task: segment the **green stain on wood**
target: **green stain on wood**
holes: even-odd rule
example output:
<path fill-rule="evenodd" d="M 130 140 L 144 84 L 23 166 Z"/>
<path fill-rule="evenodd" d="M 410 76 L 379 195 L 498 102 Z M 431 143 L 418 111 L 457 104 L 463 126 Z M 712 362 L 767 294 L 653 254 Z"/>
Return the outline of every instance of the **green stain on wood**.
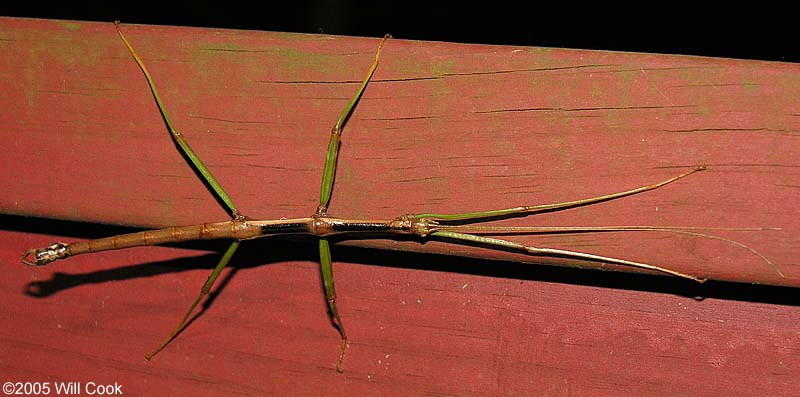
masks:
<path fill-rule="evenodd" d="M 65 29 L 73 31 L 79 31 L 81 28 L 81 24 L 79 23 L 67 21 L 57 21 L 58 25 Z"/>
<path fill-rule="evenodd" d="M 431 75 L 436 76 L 444 76 L 451 72 L 455 61 L 449 60 L 444 61 L 440 60 L 437 60 L 430 63 L 428 70 Z"/>
<path fill-rule="evenodd" d="M 299 98 L 320 96 L 348 98 L 351 92 L 349 81 L 354 88 L 373 57 L 360 53 L 321 53 L 326 50 L 320 46 L 314 46 L 313 41 L 327 43 L 332 39 L 309 35 L 301 35 L 311 48 L 300 48 L 286 45 L 283 41 L 275 42 L 274 35 L 270 34 L 270 40 L 264 46 L 238 41 L 229 41 L 225 42 L 209 41 L 193 43 L 191 48 L 186 49 L 187 63 L 194 69 L 190 72 L 195 74 L 198 84 L 208 88 L 209 92 L 227 92 L 229 84 L 246 87 L 237 92 L 238 104 L 233 104 L 229 109 L 230 114 L 236 114 L 238 109 L 249 109 L 254 96 L 264 100 L 280 102 L 280 99 L 269 99 L 276 88 L 275 84 L 279 84 L 285 89 L 294 90 Z M 331 106 L 332 101 L 314 101 L 310 106 Z M 328 82 L 341 82 L 347 84 L 324 84 Z M 303 84 L 317 81 L 324 82 L 319 84 Z M 321 90 L 329 90 L 324 94 L 320 94 Z M 276 103 L 277 108 L 281 107 L 280 103 Z"/>
<path fill-rule="evenodd" d="M 93 67 L 97 65 L 101 57 L 105 58 L 109 45 L 105 43 L 88 43 L 83 40 L 83 37 L 72 32 L 64 32 L 50 34 L 35 41 L 36 45 L 31 48 L 31 52 L 38 52 L 46 58 L 54 58 L 58 64 L 64 65 L 68 68 L 87 67 Z"/>
<path fill-rule="evenodd" d="M 391 60 L 392 64 L 390 68 L 391 69 L 402 75 L 412 77 L 442 77 L 452 72 L 453 67 L 455 63 L 453 60 L 444 60 L 437 58 L 432 59 L 426 62 L 421 62 L 417 60 L 419 58 L 405 57 Z"/>
<path fill-rule="evenodd" d="M 66 30 L 45 32 L 24 30 L 19 30 L 12 33 L 15 40 L 23 41 L 27 44 L 17 52 L 17 57 L 25 59 L 26 68 L 22 69 L 15 78 L 25 87 L 24 93 L 27 111 L 34 115 L 42 114 L 39 97 L 43 95 L 52 96 L 59 92 L 70 97 L 70 103 L 81 102 L 88 107 L 92 95 L 105 96 L 109 94 L 105 87 L 86 87 L 81 85 L 83 80 L 76 80 L 75 76 L 90 75 L 101 59 L 106 59 L 109 46 L 102 42 L 86 42 L 79 31 L 80 24 L 63 22 L 59 26 L 65 26 Z M 82 101 L 77 97 L 82 95 L 86 98 Z"/>
<path fill-rule="evenodd" d="M 67 211 L 72 220 L 85 221 L 85 219 L 83 218 L 79 209 L 76 205 L 72 205 L 68 206 Z"/>
<path fill-rule="evenodd" d="M 757 90 L 758 85 L 756 82 L 749 78 L 745 78 L 741 81 L 742 87 L 742 92 L 749 97 L 751 97 L 758 93 L 758 88 Z"/>
<path fill-rule="evenodd" d="M 552 57 L 553 50 L 557 50 L 555 48 L 543 47 L 529 47 L 527 48 L 526 49 L 528 54 L 539 57 L 544 57 L 548 58 Z"/>

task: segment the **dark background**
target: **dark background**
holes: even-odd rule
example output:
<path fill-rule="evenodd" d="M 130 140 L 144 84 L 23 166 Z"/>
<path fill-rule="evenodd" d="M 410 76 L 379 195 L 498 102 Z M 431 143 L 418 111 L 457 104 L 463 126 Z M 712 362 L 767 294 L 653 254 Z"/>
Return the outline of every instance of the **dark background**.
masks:
<path fill-rule="evenodd" d="M 274 3 L 269 1 L 253 2 L 197 0 L 189 2 L 136 2 L 114 3 L 98 1 L 68 2 L 50 4 L 5 2 L 0 7 L 0 15 L 100 21 L 120 20 L 126 23 L 156 24 L 367 36 L 378 37 L 388 32 L 398 38 L 458 42 L 594 49 L 680 54 L 800 62 L 800 49 L 797 28 L 800 24 L 786 6 L 773 6 L 764 2 L 746 2 L 736 7 L 732 1 L 717 6 L 701 3 L 651 2 L 628 5 L 566 3 L 510 2 L 383 2 L 308 0 Z"/>

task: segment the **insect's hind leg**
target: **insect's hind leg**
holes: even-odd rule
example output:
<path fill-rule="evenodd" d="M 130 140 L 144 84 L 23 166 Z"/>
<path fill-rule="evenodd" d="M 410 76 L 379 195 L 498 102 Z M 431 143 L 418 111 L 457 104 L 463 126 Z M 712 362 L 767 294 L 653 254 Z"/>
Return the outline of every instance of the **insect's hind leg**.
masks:
<path fill-rule="evenodd" d="M 239 246 L 240 242 L 236 239 L 228 248 L 202 287 L 199 295 L 192 304 L 177 326 L 173 330 L 163 343 L 153 351 L 144 356 L 148 361 L 166 347 L 185 327 L 191 315 L 200 302 L 209 294 L 215 282 L 218 278 L 222 271 L 227 265 L 235 252 Z"/>
<path fill-rule="evenodd" d="M 212 190 L 217 198 L 224 204 L 234 220 L 240 220 L 244 218 L 221 185 L 212 174 L 199 157 L 191 148 L 188 142 L 180 132 L 176 131 L 172 124 L 156 88 L 155 84 L 143 62 L 121 31 L 119 21 L 114 22 L 118 34 L 145 76 L 146 80 L 169 132 L 178 148 L 189 160 L 192 166 L 200 175 L 207 184 Z"/>

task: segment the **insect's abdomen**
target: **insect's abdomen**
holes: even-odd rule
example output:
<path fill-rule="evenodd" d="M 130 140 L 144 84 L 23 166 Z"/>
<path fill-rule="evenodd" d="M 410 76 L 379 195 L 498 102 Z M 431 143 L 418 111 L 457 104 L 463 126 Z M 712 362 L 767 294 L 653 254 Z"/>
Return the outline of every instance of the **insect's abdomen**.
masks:
<path fill-rule="evenodd" d="M 197 225 L 174 227 L 120 235 L 81 242 L 72 243 L 67 246 L 70 256 L 87 253 L 142 246 L 155 245 L 195 240 L 203 240 L 229 238 L 240 239 L 251 238 L 260 235 L 260 229 L 256 227 L 249 227 L 245 221 L 229 221 Z"/>

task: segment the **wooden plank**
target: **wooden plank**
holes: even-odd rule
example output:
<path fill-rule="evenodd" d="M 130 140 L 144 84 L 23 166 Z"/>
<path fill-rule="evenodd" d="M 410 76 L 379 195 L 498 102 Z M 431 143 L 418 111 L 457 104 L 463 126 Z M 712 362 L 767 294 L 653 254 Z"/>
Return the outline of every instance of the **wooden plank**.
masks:
<path fill-rule="evenodd" d="M 512 264 L 411 255 L 372 256 L 371 251 L 338 248 L 334 253 L 341 309 L 352 338 L 344 378 L 333 373 L 338 337 L 326 319 L 319 279 L 307 241 L 289 245 L 305 252 L 289 254 L 273 241 L 256 242 L 232 265 L 235 273 L 206 313 L 150 365 L 138 359 L 164 336 L 202 283 L 214 256 L 178 261 L 198 252 L 154 247 L 73 259 L 56 269 L 26 269 L 16 262 L 24 249 L 49 243 L 56 237 L 30 234 L 20 218 L 6 217 L 2 260 L 7 268 L 3 346 L 26 360 L 4 363 L 4 371 L 23 381 L 40 374 L 50 380 L 124 382 L 134 395 L 160 390 L 211 394 L 346 391 L 471 394 L 606 394 L 620 389 L 659 394 L 741 394 L 786 394 L 797 388 L 796 306 L 758 304 L 780 298 L 710 299 L 700 302 L 655 291 L 681 292 L 687 285 L 672 279 L 632 276 L 620 279 L 649 284 L 632 290 L 603 288 L 602 280 L 583 287 L 579 273 Z M 796 207 L 800 75 L 798 65 L 676 56 L 396 41 L 387 44 L 382 64 L 346 130 L 331 211 L 346 217 L 391 217 L 407 212 L 468 210 L 576 199 L 659 181 L 701 163 L 713 169 L 653 193 L 542 217 L 510 220 L 507 224 L 649 224 L 724 227 L 777 227 L 780 231 L 719 233 L 758 248 L 786 273 L 782 279 L 748 252 L 720 242 L 654 234 L 524 237 L 519 241 L 641 260 L 716 279 L 797 286 L 798 214 Z M 9 214 L 110 224 L 156 227 L 225 219 L 225 214 L 175 151 L 139 72 L 110 24 L 1 18 L 0 23 L 0 126 L 7 147 L 2 158 L 0 211 Z M 125 32 L 152 72 L 175 122 L 245 213 L 258 219 L 306 215 L 314 210 L 328 130 L 370 63 L 378 40 L 256 32 L 124 25 Z M 599 266 L 428 243 L 379 241 L 353 243 L 391 249 L 478 256 L 562 265 Z M 46 288 L 38 300 L 19 292 L 27 284 Z M 47 231 L 51 234 L 72 235 L 67 224 Z M 794 290 L 768 289 L 765 294 L 795 295 Z"/>
<path fill-rule="evenodd" d="M 800 336 L 797 331 L 799 317 L 797 289 L 730 287 L 695 290 L 709 298 L 695 300 L 665 278 L 556 271 L 527 272 L 512 268 L 488 270 L 491 262 L 472 261 L 443 263 L 436 256 L 396 255 L 387 263 L 386 256 L 340 255 L 336 266 L 340 308 L 351 339 L 342 375 L 335 372 L 339 336 L 328 320 L 312 244 L 305 253 L 288 254 L 276 245 L 248 249 L 233 264 L 234 275 L 223 286 L 212 305 L 172 344 L 148 364 L 142 357 L 162 340 L 194 297 L 217 256 L 198 256 L 189 251 L 160 248 L 116 252 L 95 260 L 77 257 L 64 269 L 30 269 L 17 265 L 18 249 L 42 240 L 41 235 L 2 231 L 1 257 L 6 274 L 0 280 L 0 345 L 5 354 L 0 366 L 4 381 L 74 381 L 121 384 L 126 395 L 147 395 L 163 391 L 172 395 L 348 395 L 617 395 L 621 391 L 644 395 L 794 395 L 800 386 Z M 459 267 L 474 266 L 486 273 L 477 275 Z M 279 250 L 264 260 L 264 251 Z"/>
<path fill-rule="evenodd" d="M 511 224 L 646 224 L 724 227 L 778 227 L 780 232 L 719 233 L 758 248 L 789 275 L 783 279 L 757 258 L 740 249 L 715 241 L 658 234 L 530 237 L 522 241 L 666 264 L 679 271 L 725 280 L 794 285 L 800 277 L 794 267 L 797 210 L 791 204 L 797 185 L 797 65 L 633 54 L 408 42 L 395 39 L 386 49 L 385 57 L 346 134 L 331 212 L 354 217 L 391 217 L 408 212 L 434 211 L 448 212 L 567 200 L 608 193 L 661 180 L 703 163 L 714 169 L 663 190 L 590 208 L 507 222 Z M 2 210 L 6 213 L 157 228 L 226 218 L 171 144 L 140 73 L 109 25 L 7 20 L 4 24 L 5 61 L 4 131 L 14 137 L 5 164 L 46 163 L 32 167 L 5 166 Z M 234 31 L 125 26 L 152 71 L 175 121 L 245 213 L 258 219 L 295 216 L 313 213 L 328 130 L 372 59 L 376 40 Z M 392 248 L 524 260 L 520 255 L 428 244 L 374 241 L 361 244 Z M 560 263 L 550 259 L 526 258 L 537 263 Z"/>

